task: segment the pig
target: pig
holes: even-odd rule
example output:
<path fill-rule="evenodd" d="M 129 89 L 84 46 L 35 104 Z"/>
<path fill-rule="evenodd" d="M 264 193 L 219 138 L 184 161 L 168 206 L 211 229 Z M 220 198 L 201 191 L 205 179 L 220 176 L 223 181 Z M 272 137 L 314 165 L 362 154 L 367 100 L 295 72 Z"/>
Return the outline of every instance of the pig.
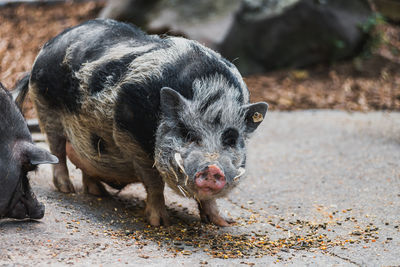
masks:
<path fill-rule="evenodd" d="M 224 196 L 236 186 L 245 173 L 246 155 L 246 141 L 263 120 L 269 106 L 264 102 L 249 104 L 249 92 L 239 72 L 234 65 L 215 52 L 194 41 L 179 37 L 148 35 L 133 25 L 123 23 L 108 19 L 95 19 L 66 30 L 44 45 L 34 62 L 29 78 L 19 85 L 22 92 L 29 92 L 37 111 L 41 129 L 46 133 L 51 152 L 59 158 L 59 164 L 53 166 L 53 180 L 57 189 L 63 192 L 74 192 L 75 188 L 70 180 L 66 163 L 66 158 L 82 170 L 83 190 L 89 194 L 102 195 L 106 193 L 103 182 L 118 190 L 131 183 L 142 182 L 147 192 L 145 214 L 149 223 L 154 226 L 170 224 L 163 193 L 166 182 L 177 194 L 194 199 L 198 202 L 201 220 L 221 226 L 229 226 L 230 222 L 219 214 L 216 199 Z"/>
<path fill-rule="evenodd" d="M 58 163 L 58 159 L 47 151 L 34 145 L 26 123 L 20 111 L 14 102 L 10 93 L 0 84 L 0 218 L 8 218 L 23 219 L 27 218 L 36 219 L 40 219 L 44 216 L 45 206 L 37 200 L 31 189 L 27 175 L 31 171 L 35 170 L 38 164 L 42 164 L 49 163 L 53 164 Z"/>

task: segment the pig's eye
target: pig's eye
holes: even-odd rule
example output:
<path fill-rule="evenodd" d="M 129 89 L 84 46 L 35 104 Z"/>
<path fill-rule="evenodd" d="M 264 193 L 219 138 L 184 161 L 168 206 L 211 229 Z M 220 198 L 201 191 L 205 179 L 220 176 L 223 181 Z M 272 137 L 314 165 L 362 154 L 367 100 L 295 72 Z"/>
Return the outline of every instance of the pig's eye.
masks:
<path fill-rule="evenodd" d="M 193 132 L 191 131 L 189 131 L 186 136 L 186 141 L 189 142 L 193 142 L 200 143 L 201 139 L 200 137 Z"/>
<path fill-rule="evenodd" d="M 237 145 L 239 134 L 237 130 L 233 128 L 227 128 L 222 135 L 222 144 L 225 146 L 233 147 Z"/>
<path fill-rule="evenodd" d="M 201 142 L 201 138 L 192 130 L 187 128 L 183 123 L 179 123 L 178 126 L 181 137 L 187 142 L 194 142 L 199 143 Z"/>

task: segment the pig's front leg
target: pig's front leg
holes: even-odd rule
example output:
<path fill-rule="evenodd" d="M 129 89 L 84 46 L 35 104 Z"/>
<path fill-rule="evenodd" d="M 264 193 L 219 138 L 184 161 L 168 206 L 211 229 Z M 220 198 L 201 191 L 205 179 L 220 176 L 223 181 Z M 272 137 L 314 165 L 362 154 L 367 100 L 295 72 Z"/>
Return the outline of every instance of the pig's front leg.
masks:
<path fill-rule="evenodd" d="M 208 223 L 212 223 L 216 225 L 225 227 L 231 225 L 229 224 L 234 222 L 232 221 L 228 221 L 222 217 L 219 213 L 219 210 L 217 206 L 215 198 L 210 200 L 201 200 L 198 204 L 200 215 L 202 222 Z"/>
<path fill-rule="evenodd" d="M 169 226 L 169 217 L 166 209 L 164 195 L 164 183 L 157 170 L 154 169 L 149 172 L 147 172 L 145 178 L 143 178 L 143 183 L 145 187 L 147 194 L 147 198 L 145 212 L 148 221 L 150 225 L 154 226 L 158 226 L 162 224 L 165 226 Z"/>

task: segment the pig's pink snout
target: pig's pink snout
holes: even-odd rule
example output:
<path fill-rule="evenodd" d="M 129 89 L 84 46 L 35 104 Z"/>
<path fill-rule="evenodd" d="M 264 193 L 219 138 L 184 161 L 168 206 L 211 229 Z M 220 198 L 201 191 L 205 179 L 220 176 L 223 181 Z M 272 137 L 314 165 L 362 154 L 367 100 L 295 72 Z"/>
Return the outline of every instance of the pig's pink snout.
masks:
<path fill-rule="evenodd" d="M 209 166 L 204 169 L 204 170 L 197 173 L 196 173 L 195 177 L 195 181 L 196 185 L 200 190 L 205 191 L 219 191 L 224 187 L 226 183 L 226 179 L 224 174 L 220 168 L 216 165 L 209 165 Z"/>

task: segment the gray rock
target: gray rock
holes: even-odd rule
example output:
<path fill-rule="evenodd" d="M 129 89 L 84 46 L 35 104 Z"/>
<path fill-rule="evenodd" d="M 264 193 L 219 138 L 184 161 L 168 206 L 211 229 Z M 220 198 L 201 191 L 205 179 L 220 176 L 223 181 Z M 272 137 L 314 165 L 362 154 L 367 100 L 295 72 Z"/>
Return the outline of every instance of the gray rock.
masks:
<path fill-rule="evenodd" d="M 109 1 L 99 16 L 102 18 L 110 18 L 122 21 L 134 23 L 150 33 L 167 33 L 170 35 L 181 35 L 191 39 L 197 40 L 211 48 L 215 48 L 217 43 L 221 43 L 233 23 L 234 16 L 241 4 L 241 0 L 204 0 L 200 1 L 194 0 L 153 0 L 149 1 L 143 0 L 116 0 Z"/>
<path fill-rule="evenodd" d="M 147 15 L 160 0 L 109 0 L 99 15 L 100 18 L 109 18 L 121 21 L 134 23 L 136 26 L 143 27 L 147 25 L 149 17 Z"/>
<path fill-rule="evenodd" d="M 236 16 L 235 21 L 226 37 L 219 47 L 222 54 L 230 60 L 238 58 L 235 63 L 243 73 L 248 74 L 260 72 L 283 67 L 301 67 L 319 63 L 330 62 L 350 57 L 360 50 L 367 36 L 360 26 L 364 24 L 373 13 L 367 0 L 355 0 L 351 1 L 339 0 L 245 0 Z"/>

